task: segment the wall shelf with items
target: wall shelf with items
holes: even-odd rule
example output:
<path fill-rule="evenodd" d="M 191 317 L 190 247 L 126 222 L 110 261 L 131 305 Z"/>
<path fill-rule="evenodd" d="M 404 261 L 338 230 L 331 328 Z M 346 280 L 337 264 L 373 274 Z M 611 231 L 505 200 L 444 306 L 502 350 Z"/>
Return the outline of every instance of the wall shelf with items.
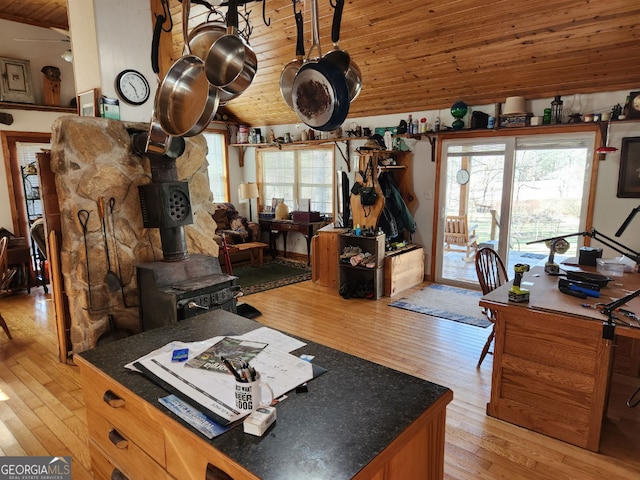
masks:
<path fill-rule="evenodd" d="M 228 145 L 231 147 L 235 147 L 239 149 L 239 166 L 244 167 L 244 153 L 246 148 L 253 148 L 262 149 L 273 148 L 282 149 L 282 147 L 299 146 L 310 146 L 331 143 L 337 144 L 340 143 L 345 143 L 347 151 L 347 155 L 340 150 L 343 158 L 347 165 L 348 171 L 350 171 L 350 164 L 348 160 L 349 144 L 350 141 L 362 140 L 365 141 L 369 138 L 363 137 L 342 137 L 338 138 L 285 142 L 255 143 L 232 143 Z"/>
<path fill-rule="evenodd" d="M 384 293 L 385 234 L 371 236 L 355 235 L 351 233 L 344 233 L 339 235 L 339 247 L 338 252 L 339 256 L 339 292 L 345 298 L 364 298 L 379 299 Z M 350 257 L 346 257 L 345 253 L 349 248 L 360 250 L 362 254 L 367 253 L 372 255 L 359 262 L 352 262 Z"/>

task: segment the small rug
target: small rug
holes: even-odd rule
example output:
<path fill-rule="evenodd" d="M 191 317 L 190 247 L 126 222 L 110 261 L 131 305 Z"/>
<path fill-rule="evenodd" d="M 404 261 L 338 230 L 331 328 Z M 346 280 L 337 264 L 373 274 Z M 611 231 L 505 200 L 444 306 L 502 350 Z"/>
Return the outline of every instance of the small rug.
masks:
<path fill-rule="evenodd" d="M 438 284 L 432 284 L 409 296 L 390 303 L 391 306 L 415 312 L 484 328 L 492 324 L 483 313 L 478 303 L 482 296 L 482 292 Z"/>
<path fill-rule="evenodd" d="M 245 296 L 255 293 L 271 289 L 304 281 L 311 279 L 311 268 L 304 263 L 291 261 L 284 259 L 276 258 L 275 260 L 264 262 L 262 267 L 248 265 L 233 268 L 233 275 L 239 277 L 238 281 Z"/>

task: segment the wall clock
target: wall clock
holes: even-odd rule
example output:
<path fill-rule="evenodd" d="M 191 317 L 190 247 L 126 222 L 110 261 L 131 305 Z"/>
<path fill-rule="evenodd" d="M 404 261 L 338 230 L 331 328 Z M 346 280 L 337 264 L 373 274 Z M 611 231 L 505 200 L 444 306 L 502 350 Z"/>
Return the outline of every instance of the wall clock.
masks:
<path fill-rule="evenodd" d="M 460 169 L 456 174 L 456 180 L 459 184 L 463 185 L 469 182 L 470 176 L 469 171 L 465 169 Z"/>
<path fill-rule="evenodd" d="M 124 101 L 132 105 L 141 105 L 147 101 L 150 95 L 150 86 L 145 76 L 136 70 L 128 69 L 118 73 L 115 84 L 118 96 Z"/>
<path fill-rule="evenodd" d="M 634 91 L 630 92 L 630 96 L 628 114 L 628 118 L 640 118 L 640 91 Z"/>

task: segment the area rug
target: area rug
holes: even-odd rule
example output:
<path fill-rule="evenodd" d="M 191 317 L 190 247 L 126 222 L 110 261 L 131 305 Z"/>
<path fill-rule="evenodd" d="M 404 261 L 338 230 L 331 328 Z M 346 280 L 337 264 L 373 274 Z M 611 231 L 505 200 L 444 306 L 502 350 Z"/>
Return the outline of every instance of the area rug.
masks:
<path fill-rule="evenodd" d="M 391 306 L 411 311 L 484 328 L 490 326 L 491 322 L 487 319 L 478 303 L 483 294 L 477 291 L 437 284 L 432 284 L 406 297 L 390 303 Z"/>
<path fill-rule="evenodd" d="M 233 268 L 233 275 L 239 277 L 238 281 L 244 295 L 248 295 L 267 290 L 304 281 L 311 279 L 311 268 L 304 263 L 291 261 L 277 258 L 273 260 L 265 262 L 262 267 L 248 265 Z"/>

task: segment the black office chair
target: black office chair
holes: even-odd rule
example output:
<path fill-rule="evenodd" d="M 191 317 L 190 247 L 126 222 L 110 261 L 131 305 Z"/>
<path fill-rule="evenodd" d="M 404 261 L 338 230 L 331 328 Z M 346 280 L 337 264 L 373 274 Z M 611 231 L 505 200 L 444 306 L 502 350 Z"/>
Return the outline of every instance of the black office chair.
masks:
<path fill-rule="evenodd" d="M 481 248 L 476 252 L 475 263 L 478 279 L 484 296 L 508 281 L 507 273 L 503 262 L 498 254 L 491 248 Z M 493 323 L 490 334 L 482 350 L 477 366 L 479 368 L 487 354 L 492 354 L 489 350 L 492 342 L 495 336 L 495 313 L 490 309 L 486 309 L 485 313 L 490 321 Z"/>

